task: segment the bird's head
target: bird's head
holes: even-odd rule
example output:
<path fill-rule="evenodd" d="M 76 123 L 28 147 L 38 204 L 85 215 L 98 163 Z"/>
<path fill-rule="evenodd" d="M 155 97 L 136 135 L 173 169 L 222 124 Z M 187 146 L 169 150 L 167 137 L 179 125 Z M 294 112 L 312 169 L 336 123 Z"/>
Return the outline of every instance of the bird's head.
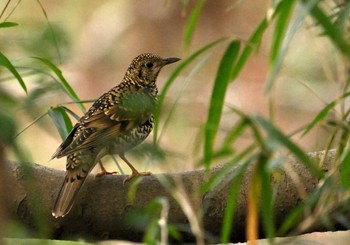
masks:
<path fill-rule="evenodd" d="M 160 71 L 163 66 L 179 61 L 181 59 L 173 57 L 169 58 L 162 58 L 159 56 L 153 54 L 147 53 L 138 56 L 134 58 L 129 68 L 127 73 L 133 77 L 135 79 L 147 84 L 155 83 L 155 82 Z"/>

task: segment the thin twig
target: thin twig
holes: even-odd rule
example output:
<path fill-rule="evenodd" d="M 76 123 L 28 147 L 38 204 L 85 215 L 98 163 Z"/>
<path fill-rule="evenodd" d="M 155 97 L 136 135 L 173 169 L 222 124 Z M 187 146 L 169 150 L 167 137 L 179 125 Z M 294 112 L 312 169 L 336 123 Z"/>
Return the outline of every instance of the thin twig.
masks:
<path fill-rule="evenodd" d="M 14 11 L 18 6 L 21 1 L 22 0 L 19 0 L 14 7 L 10 12 L 8 16 L 5 18 L 4 22 L 6 22 L 10 17 Z"/>
<path fill-rule="evenodd" d="M 2 11 L 0 15 L 0 19 L 1 19 L 4 13 L 9 5 L 9 4 L 11 1 L 12 0 L 8 0 L 8 1 Z"/>

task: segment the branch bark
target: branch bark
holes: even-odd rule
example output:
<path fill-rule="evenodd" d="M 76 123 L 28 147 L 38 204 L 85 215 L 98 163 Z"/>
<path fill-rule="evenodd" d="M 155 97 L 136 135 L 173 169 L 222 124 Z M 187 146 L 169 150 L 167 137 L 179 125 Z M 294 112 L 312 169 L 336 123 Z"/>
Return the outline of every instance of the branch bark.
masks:
<path fill-rule="evenodd" d="M 166 188 L 161 183 L 160 178 L 167 183 L 177 182 L 180 180 L 190 200 L 193 205 L 200 203 L 202 207 L 203 223 L 206 234 L 210 234 L 214 237 L 219 237 L 228 195 L 231 186 L 230 182 L 219 185 L 211 191 L 200 196 L 190 194 L 197 193 L 199 186 L 211 176 L 219 171 L 222 167 L 216 167 L 207 173 L 202 170 L 172 174 L 164 174 L 142 177 L 136 189 L 133 201 L 128 197 L 129 189 L 133 187 L 129 184 L 123 186 L 124 175 L 104 176 L 96 179 L 90 175 L 80 193 L 79 197 L 70 213 L 66 217 L 57 219 L 51 216 L 51 209 L 64 177 L 64 172 L 48 168 L 36 164 L 20 163 L 9 163 L 6 170 L 15 180 L 11 190 L 12 194 L 9 207 L 9 213 L 13 217 L 40 234 L 54 238 L 88 237 L 98 239 L 124 239 L 136 241 L 141 239 L 143 230 L 132 225 L 130 214 L 138 210 L 143 210 L 151 200 L 157 197 L 166 197 L 169 201 L 169 222 L 188 225 L 188 221 L 182 210 Z M 289 173 L 283 171 L 275 184 L 277 188 L 275 213 L 277 225 L 282 223 L 288 213 L 300 203 L 301 199 L 296 186 Z M 234 225 L 232 229 L 232 241 L 244 241 L 246 215 L 247 186 L 249 182 L 250 170 L 248 170 L 242 182 L 236 205 Z M 290 157 L 286 166 L 293 168 L 305 191 L 309 193 L 316 188 L 318 181 L 309 171 L 294 158 Z M 327 155 L 323 170 L 328 171 L 331 167 L 335 155 L 335 151 L 330 151 Z M 318 159 L 323 156 L 323 152 L 308 154 L 313 159 Z"/>

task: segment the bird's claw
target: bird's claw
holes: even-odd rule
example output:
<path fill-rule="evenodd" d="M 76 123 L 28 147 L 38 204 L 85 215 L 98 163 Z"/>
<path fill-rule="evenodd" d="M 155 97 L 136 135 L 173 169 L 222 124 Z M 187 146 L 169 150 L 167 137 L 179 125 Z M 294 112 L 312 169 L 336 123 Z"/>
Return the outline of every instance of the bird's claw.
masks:
<path fill-rule="evenodd" d="M 153 173 L 149 172 L 134 172 L 126 178 L 124 179 L 123 184 L 124 185 L 128 182 L 132 180 L 134 178 L 140 176 L 149 176 Z"/>
<path fill-rule="evenodd" d="M 96 177 L 100 177 L 106 175 L 114 175 L 119 173 L 116 171 L 110 172 L 106 171 L 102 171 L 98 173 L 97 172 Z"/>

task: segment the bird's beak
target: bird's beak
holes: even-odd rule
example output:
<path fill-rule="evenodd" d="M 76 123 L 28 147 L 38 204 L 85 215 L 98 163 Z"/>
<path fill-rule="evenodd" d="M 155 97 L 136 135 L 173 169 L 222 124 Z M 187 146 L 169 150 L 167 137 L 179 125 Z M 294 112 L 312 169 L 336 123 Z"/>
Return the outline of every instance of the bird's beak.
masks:
<path fill-rule="evenodd" d="M 164 65 L 166 65 L 177 62 L 177 61 L 182 60 L 180 58 L 172 57 L 164 59 Z"/>

